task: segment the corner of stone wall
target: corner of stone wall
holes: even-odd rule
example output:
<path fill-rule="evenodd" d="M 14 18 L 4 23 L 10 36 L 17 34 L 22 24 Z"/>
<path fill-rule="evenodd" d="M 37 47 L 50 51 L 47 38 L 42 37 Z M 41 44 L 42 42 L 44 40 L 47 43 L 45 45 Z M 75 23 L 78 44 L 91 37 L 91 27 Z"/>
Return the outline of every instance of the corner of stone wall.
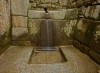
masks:
<path fill-rule="evenodd" d="M 99 31 L 100 27 L 99 29 L 100 23 L 100 1 L 98 0 L 79 0 L 75 1 L 71 0 L 72 1 L 71 4 L 74 4 L 74 8 L 75 6 L 79 9 L 79 13 L 77 23 L 74 29 L 74 35 L 73 33 L 74 40 L 73 45 L 77 48 L 84 53 L 88 55 L 93 59 L 100 64 L 100 33 L 99 35 L 100 29 Z"/>

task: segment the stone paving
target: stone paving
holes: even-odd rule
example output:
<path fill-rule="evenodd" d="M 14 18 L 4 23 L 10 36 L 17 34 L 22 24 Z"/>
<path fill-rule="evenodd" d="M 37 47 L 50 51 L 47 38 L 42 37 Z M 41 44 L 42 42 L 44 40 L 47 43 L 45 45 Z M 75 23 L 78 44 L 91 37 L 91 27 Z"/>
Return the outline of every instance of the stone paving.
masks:
<path fill-rule="evenodd" d="M 28 64 L 31 53 L 32 53 L 33 47 L 19 46 L 10 46 L 7 51 L 0 56 L 0 73 L 97 73 L 100 69 L 99 65 L 98 67 L 97 64 L 96 64 L 86 55 L 80 52 L 79 50 L 72 46 L 61 47 L 61 51 L 62 50 L 64 54 L 67 59 L 67 62 L 58 63 L 50 64 Z"/>

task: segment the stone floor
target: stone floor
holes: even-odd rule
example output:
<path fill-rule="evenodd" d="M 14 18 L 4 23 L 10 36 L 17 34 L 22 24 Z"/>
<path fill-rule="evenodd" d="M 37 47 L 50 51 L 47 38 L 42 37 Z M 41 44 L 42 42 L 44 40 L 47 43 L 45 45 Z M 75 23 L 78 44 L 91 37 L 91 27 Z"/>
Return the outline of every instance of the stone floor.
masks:
<path fill-rule="evenodd" d="M 100 69 L 99 65 L 98 67 L 97 64 L 96 64 L 86 55 L 80 52 L 79 50 L 72 46 L 61 47 L 61 51 L 62 50 L 64 54 L 67 59 L 67 62 L 58 63 L 48 64 L 28 64 L 31 53 L 32 53 L 33 47 L 17 46 L 10 46 L 6 52 L 0 56 L 0 73 L 97 73 Z"/>

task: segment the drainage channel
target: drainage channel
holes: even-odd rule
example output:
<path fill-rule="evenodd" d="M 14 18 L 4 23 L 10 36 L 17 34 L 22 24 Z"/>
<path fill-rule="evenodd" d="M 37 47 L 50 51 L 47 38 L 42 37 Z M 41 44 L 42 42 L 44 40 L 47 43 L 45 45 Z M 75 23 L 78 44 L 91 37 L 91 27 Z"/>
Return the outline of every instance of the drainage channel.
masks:
<path fill-rule="evenodd" d="M 47 64 L 60 63 L 68 61 L 67 60 L 63 53 L 61 49 L 56 47 L 36 47 L 34 48 L 29 60 L 29 64 Z"/>

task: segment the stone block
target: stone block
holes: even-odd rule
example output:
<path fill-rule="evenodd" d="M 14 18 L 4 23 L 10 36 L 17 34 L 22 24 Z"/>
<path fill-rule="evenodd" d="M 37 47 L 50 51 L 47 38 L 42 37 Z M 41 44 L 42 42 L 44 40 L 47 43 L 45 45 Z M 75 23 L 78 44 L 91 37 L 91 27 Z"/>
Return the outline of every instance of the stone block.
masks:
<path fill-rule="evenodd" d="M 66 20 L 52 20 L 53 25 L 52 23 L 53 30 L 52 28 L 53 32 L 53 46 L 56 46 L 67 45 L 67 42 L 69 38 L 67 38 L 65 31 L 64 33 L 64 28 L 66 24 Z"/>
<path fill-rule="evenodd" d="M 80 48 L 81 46 L 80 51 L 88 55 L 89 51 L 90 48 L 86 46 L 83 44 L 82 45 L 81 43 Z"/>
<path fill-rule="evenodd" d="M 100 55 L 95 52 L 92 50 L 91 51 L 90 49 L 89 54 L 94 60 L 100 64 Z"/>
<path fill-rule="evenodd" d="M 41 3 L 54 3 L 58 2 L 58 0 L 41 0 Z"/>
<path fill-rule="evenodd" d="M 100 54 L 100 21 L 97 21 L 93 22 L 93 24 L 91 28 L 92 34 L 91 35 L 91 39 L 89 43 L 91 49 L 97 53 Z"/>
<path fill-rule="evenodd" d="M 83 6 L 79 8 L 79 18 L 80 16 L 85 17 L 84 15 L 86 11 L 86 7 L 84 6 Z"/>
<path fill-rule="evenodd" d="M 82 18 L 80 19 L 79 19 L 74 29 L 74 35 L 73 33 L 74 38 L 81 42 L 82 43 L 83 43 L 88 46 L 89 45 L 88 41 L 89 42 L 91 35 L 91 30 L 90 30 L 92 23 L 92 21 L 87 19 Z"/>
<path fill-rule="evenodd" d="M 42 21 L 45 19 L 29 19 L 28 27 L 29 33 L 29 37 L 31 42 L 33 46 L 35 45 L 39 46 L 40 44 L 40 31 L 42 23 Z"/>
<path fill-rule="evenodd" d="M 75 40 L 73 40 L 73 46 L 80 50 L 81 46 L 79 41 Z"/>
<path fill-rule="evenodd" d="M 31 42 L 29 41 L 20 41 L 16 40 L 18 41 L 11 41 L 11 44 L 15 46 L 31 46 Z"/>
<path fill-rule="evenodd" d="M 52 19 L 65 19 L 65 17 L 67 10 L 65 9 L 60 10 L 58 11 L 59 10 L 53 11 L 48 11 L 49 13 L 49 18 Z"/>
<path fill-rule="evenodd" d="M 27 16 L 27 12 L 29 4 L 29 0 L 11 0 L 11 14 L 14 15 L 18 15 Z"/>
<path fill-rule="evenodd" d="M 28 10 L 28 16 L 29 18 L 40 19 L 45 17 L 45 11 L 32 10 Z"/>
<path fill-rule="evenodd" d="M 99 3 L 100 3 L 100 0 L 95 0 Z"/>
<path fill-rule="evenodd" d="M 83 5 L 84 1 L 82 0 L 77 0 L 76 5 L 78 7 L 84 6 Z"/>
<path fill-rule="evenodd" d="M 66 20 L 66 24 L 65 24 L 63 29 L 65 34 L 66 34 L 67 38 L 71 40 L 73 39 L 73 34 L 74 30 L 73 29 L 75 26 L 77 22 L 77 20 Z"/>
<path fill-rule="evenodd" d="M 74 9 L 67 9 L 66 15 L 66 19 L 73 20 L 78 18 L 78 9 L 76 8 L 72 8 Z"/>
<path fill-rule="evenodd" d="M 50 3 L 45 3 L 41 4 L 37 4 L 37 7 L 42 8 L 51 8 L 52 6 L 52 4 Z"/>
<path fill-rule="evenodd" d="M 13 27 L 12 30 L 12 40 L 21 41 L 25 41 L 29 40 L 28 33 L 28 29 L 27 28 L 23 28 Z"/>
<path fill-rule="evenodd" d="M 99 16 L 100 12 L 100 5 L 97 5 L 93 6 L 88 6 L 86 10 L 85 15 L 86 18 L 90 18 L 94 20 L 100 20 L 100 14 Z"/>
<path fill-rule="evenodd" d="M 70 4 L 69 0 L 59 0 L 60 6 L 68 6 L 69 2 Z"/>
<path fill-rule="evenodd" d="M 27 28 L 27 17 L 19 16 L 12 16 L 12 27 L 22 27 Z"/>

